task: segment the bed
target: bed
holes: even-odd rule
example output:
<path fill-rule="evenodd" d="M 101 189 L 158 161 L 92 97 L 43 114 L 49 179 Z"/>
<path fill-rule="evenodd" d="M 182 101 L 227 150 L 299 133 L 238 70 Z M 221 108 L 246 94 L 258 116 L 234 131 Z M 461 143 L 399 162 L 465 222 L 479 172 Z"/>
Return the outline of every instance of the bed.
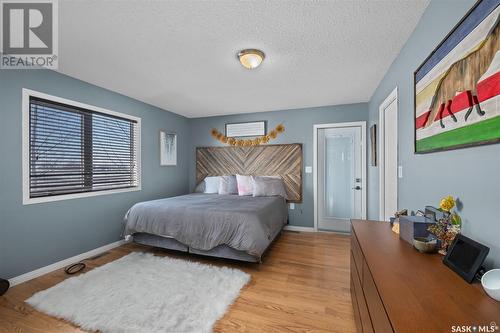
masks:
<path fill-rule="evenodd" d="M 246 175 L 279 175 L 283 181 L 287 195 L 287 200 L 280 196 L 271 196 L 261 197 L 196 193 L 175 197 L 137 203 L 126 213 L 125 220 L 124 235 L 133 237 L 134 242 L 146 245 L 210 256 L 253 262 L 261 262 L 263 255 L 287 223 L 288 217 L 287 201 L 300 203 L 302 199 L 302 144 L 283 144 L 248 147 L 198 147 L 196 151 L 196 182 L 204 181 L 205 177 L 241 174 Z"/>
<path fill-rule="evenodd" d="M 281 197 L 259 197 L 195 193 L 181 196 L 138 203 L 127 212 L 125 219 L 125 236 L 133 236 L 135 242 L 147 245 L 212 256 L 255 262 L 260 262 L 263 255 L 268 247 L 281 231 L 287 222 L 287 206 L 285 200 Z"/>

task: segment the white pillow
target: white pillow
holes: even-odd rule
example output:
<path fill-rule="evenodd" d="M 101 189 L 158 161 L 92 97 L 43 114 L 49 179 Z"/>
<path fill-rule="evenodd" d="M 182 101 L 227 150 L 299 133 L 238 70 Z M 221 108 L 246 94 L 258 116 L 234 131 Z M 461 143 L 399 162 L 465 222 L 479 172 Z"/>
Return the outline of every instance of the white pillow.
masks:
<path fill-rule="evenodd" d="M 204 193 L 217 193 L 219 192 L 220 180 L 220 176 L 209 176 L 204 179 L 205 186 L 205 190 Z"/>
<path fill-rule="evenodd" d="M 287 200 L 287 195 L 285 185 L 283 179 L 280 177 L 261 177 L 256 176 L 252 177 L 253 183 L 253 197 L 264 196 L 281 196 Z"/>
<path fill-rule="evenodd" d="M 235 175 L 231 175 L 229 176 L 222 176 L 220 177 L 220 181 L 218 193 L 222 195 L 234 194 L 238 194 L 237 181 L 237 180 Z"/>
<path fill-rule="evenodd" d="M 252 177 L 250 176 L 240 175 L 236 175 L 237 183 L 238 195 L 241 196 L 249 196 L 253 195 L 253 184 Z"/>
<path fill-rule="evenodd" d="M 238 191 L 238 195 L 243 196 L 249 196 L 254 194 L 254 182 L 252 178 L 253 176 L 240 175 L 236 175 Z M 281 179 L 281 177 L 279 176 L 259 176 L 260 178 Z"/>

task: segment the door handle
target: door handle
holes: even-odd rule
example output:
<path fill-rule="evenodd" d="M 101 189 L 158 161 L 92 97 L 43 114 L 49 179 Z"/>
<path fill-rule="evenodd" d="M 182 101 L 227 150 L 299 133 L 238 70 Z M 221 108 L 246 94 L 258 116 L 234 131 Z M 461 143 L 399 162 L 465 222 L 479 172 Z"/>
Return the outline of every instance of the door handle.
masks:
<path fill-rule="evenodd" d="M 360 186 L 356 186 L 351 189 L 360 190 L 361 190 L 361 187 Z"/>

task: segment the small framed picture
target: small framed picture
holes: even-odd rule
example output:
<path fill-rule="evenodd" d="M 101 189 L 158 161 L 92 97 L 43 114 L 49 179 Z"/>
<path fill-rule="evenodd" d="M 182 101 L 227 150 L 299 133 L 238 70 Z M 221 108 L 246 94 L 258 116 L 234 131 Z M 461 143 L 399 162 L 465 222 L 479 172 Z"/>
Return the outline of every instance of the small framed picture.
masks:
<path fill-rule="evenodd" d="M 371 165 L 373 166 L 377 166 L 377 125 L 375 124 L 370 127 L 370 134 L 371 154 Z"/>
<path fill-rule="evenodd" d="M 177 166 L 177 133 L 170 133 L 160 129 L 160 166 Z"/>

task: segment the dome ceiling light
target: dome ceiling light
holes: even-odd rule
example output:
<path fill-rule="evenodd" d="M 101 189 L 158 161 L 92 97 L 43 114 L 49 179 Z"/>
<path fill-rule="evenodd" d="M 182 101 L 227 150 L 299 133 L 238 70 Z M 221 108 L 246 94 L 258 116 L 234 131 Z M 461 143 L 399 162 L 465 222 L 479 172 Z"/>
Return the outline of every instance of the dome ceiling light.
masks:
<path fill-rule="evenodd" d="M 248 69 L 253 69 L 257 68 L 261 64 L 265 57 L 265 55 L 261 50 L 255 49 L 244 49 L 238 53 L 238 58 L 242 66 Z"/>

